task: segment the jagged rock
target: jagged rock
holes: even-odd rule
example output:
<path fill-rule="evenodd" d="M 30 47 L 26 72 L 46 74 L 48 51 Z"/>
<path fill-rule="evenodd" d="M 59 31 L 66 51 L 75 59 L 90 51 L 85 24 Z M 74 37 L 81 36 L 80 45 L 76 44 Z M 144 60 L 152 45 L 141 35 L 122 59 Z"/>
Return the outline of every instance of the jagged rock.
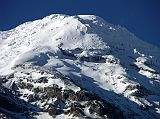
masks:
<path fill-rule="evenodd" d="M 81 48 L 76 48 L 70 51 L 74 54 L 79 54 L 83 52 L 83 49 Z"/>
<path fill-rule="evenodd" d="M 82 56 L 77 58 L 81 61 L 92 62 L 104 62 L 105 64 L 106 59 L 101 56 L 91 56 L 85 57 L 87 56 Z"/>
<path fill-rule="evenodd" d="M 84 113 L 81 109 L 77 108 L 75 110 L 71 111 L 71 113 L 73 116 L 74 117 L 82 117 L 86 115 Z"/>
<path fill-rule="evenodd" d="M 6 83 L 8 80 L 5 76 L 0 76 L 0 83 Z"/>
<path fill-rule="evenodd" d="M 27 83 L 25 87 L 26 89 L 30 90 L 34 87 L 31 83 Z"/>
<path fill-rule="evenodd" d="M 42 77 L 38 79 L 37 82 L 38 83 L 48 83 L 48 81 L 47 77 Z"/>
<path fill-rule="evenodd" d="M 65 50 L 59 47 L 59 48 L 63 55 L 71 57 L 76 58 L 74 54 L 71 52 L 67 50 Z"/>
<path fill-rule="evenodd" d="M 56 97 L 58 97 L 56 98 L 61 99 L 62 98 L 62 94 L 61 90 L 58 86 L 58 85 L 55 84 L 51 87 L 46 87 L 44 88 L 44 92 L 45 92 L 47 97 L 53 97 L 51 98 Z"/>
<path fill-rule="evenodd" d="M 92 99 L 94 97 L 91 95 L 92 94 L 88 92 L 83 90 L 79 90 L 81 91 L 77 91 L 76 94 L 76 100 L 79 101 L 88 101 Z"/>
<path fill-rule="evenodd" d="M 72 116 L 74 117 L 84 117 L 85 115 L 80 104 L 78 103 L 74 103 L 71 105 L 70 114 L 74 115 Z"/>
<path fill-rule="evenodd" d="M 49 113 L 49 115 L 53 116 L 54 117 L 57 115 L 62 113 L 71 115 L 75 117 L 86 118 L 86 116 L 83 111 L 84 111 L 84 108 L 90 107 L 90 112 L 94 109 L 93 113 L 95 113 L 101 117 L 101 118 L 108 114 L 104 110 L 107 108 L 102 106 L 104 105 L 100 103 L 97 103 L 96 102 L 96 107 L 94 107 L 94 104 L 84 105 L 87 101 L 92 102 L 93 104 L 93 100 L 97 100 L 97 102 L 98 102 L 99 98 L 96 96 L 87 91 L 83 90 L 77 91 L 76 94 L 73 90 L 69 89 L 62 90 L 57 84 L 53 84 L 48 87 L 46 87 L 42 88 L 41 86 L 37 87 L 34 87 L 34 83 L 36 83 L 36 82 L 30 80 L 30 83 L 23 82 L 23 80 L 19 80 L 18 85 L 20 88 L 19 84 L 23 89 L 27 89 L 34 92 L 36 94 L 32 94 L 28 95 L 28 94 L 23 95 L 23 97 L 27 97 L 29 103 L 30 102 L 34 102 L 39 101 L 45 105 L 48 105 L 48 104 L 47 100 L 53 98 L 57 98 L 57 100 L 52 102 L 52 104 L 50 104 L 48 108 L 45 106 L 44 106 L 43 110 Z M 85 103 L 81 105 L 80 102 L 82 101 L 86 102 Z M 112 111 L 115 112 L 115 111 L 116 110 Z M 68 81 L 67 78 L 66 80 Z M 33 83 L 31 83 L 32 81 Z M 74 100 L 74 104 L 73 102 Z M 38 73 L 38 70 L 37 71 Z"/>
<path fill-rule="evenodd" d="M 22 82 L 18 82 L 17 85 L 19 88 L 24 89 L 26 88 L 26 83 Z"/>
<path fill-rule="evenodd" d="M 103 104 L 101 104 L 97 101 L 92 101 L 89 108 L 89 111 L 92 115 L 92 113 L 97 113 L 99 115 L 103 115 L 104 113 L 103 114 L 104 109 L 102 105 Z"/>
<path fill-rule="evenodd" d="M 55 107 L 51 107 L 53 108 L 49 108 L 48 111 L 49 115 L 54 116 L 52 115 L 57 115 L 57 111 Z"/>
<path fill-rule="evenodd" d="M 110 55 L 106 58 L 106 61 L 112 64 L 116 64 L 120 62 L 114 57 Z"/>
<path fill-rule="evenodd" d="M 105 62 L 106 60 L 106 59 L 99 55 L 95 56 L 97 55 L 93 56 L 76 56 L 76 54 L 79 54 L 83 52 L 83 49 L 79 48 L 78 48 L 71 50 L 65 50 L 61 48 L 59 48 L 63 55 L 75 58 L 80 60 L 80 61 L 95 62 Z"/>
<path fill-rule="evenodd" d="M 74 91 L 70 89 L 68 90 L 64 90 L 63 93 L 63 97 L 66 101 L 66 99 L 72 100 L 75 100 L 76 99 L 76 95 Z"/>
<path fill-rule="evenodd" d="M 11 74 L 6 76 L 6 79 L 14 78 L 14 73 Z"/>
<path fill-rule="evenodd" d="M 83 106 L 79 103 L 77 102 L 75 102 L 71 104 L 71 107 L 72 109 L 79 108 L 81 109 L 85 107 L 86 106 Z"/>
<path fill-rule="evenodd" d="M 64 100 L 65 99 L 68 99 L 80 101 L 88 101 L 92 99 L 93 97 L 94 96 L 90 93 L 86 91 L 82 90 L 78 91 L 75 93 L 74 91 L 70 90 L 64 90 L 63 95 Z"/>
<path fill-rule="evenodd" d="M 45 72 L 43 71 L 39 71 L 39 72 L 42 76 Z"/>
<path fill-rule="evenodd" d="M 128 85 L 126 88 L 126 90 L 131 90 L 129 91 L 135 90 L 137 86 L 135 85 Z"/>
<path fill-rule="evenodd" d="M 40 93 L 38 92 L 43 92 L 41 88 L 40 87 L 36 87 L 32 89 L 35 94 Z"/>
<path fill-rule="evenodd" d="M 126 87 L 126 90 L 132 90 L 130 91 L 135 90 L 131 95 L 133 96 L 140 97 L 149 95 L 150 93 L 144 86 L 136 85 L 130 85 Z"/>
<path fill-rule="evenodd" d="M 107 118 L 112 119 L 123 119 L 124 117 L 123 118 L 123 113 L 117 108 L 113 105 L 109 103 L 104 103 L 100 101 L 94 100 L 93 101 L 89 101 L 87 105 L 89 106 L 89 111 L 92 115 L 94 113 L 98 114 L 101 118 L 103 117 L 104 119 L 107 115 Z"/>
<path fill-rule="evenodd" d="M 60 111 L 52 104 L 50 104 L 47 110 L 48 110 L 49 115 L 54 116 L 60 114 Z"/>
<path fill-rule="evenodd" d="M 136 91 L 133 93 L 131 94 L 134 96 L 140 97 L 149 95 L 150 93 L 145 87 L 141 86 L 138 85 L 137 87 L 137 91 Z"/>
<path fill-rule="evenodd" d="M 33 102 L 40 99 L 38 96 L 39 95 L 33 94 L 29 94 L 31 95 L 27 95 L 29 96 L 27 97 L 29 102 Z"/>

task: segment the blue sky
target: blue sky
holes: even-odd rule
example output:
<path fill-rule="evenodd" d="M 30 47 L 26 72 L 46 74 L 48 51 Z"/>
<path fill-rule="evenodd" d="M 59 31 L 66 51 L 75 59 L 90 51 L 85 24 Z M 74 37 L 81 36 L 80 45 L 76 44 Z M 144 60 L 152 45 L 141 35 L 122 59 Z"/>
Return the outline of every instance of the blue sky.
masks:
<path fill-rule="evenodd" d="M 107 21 L 114 24 L 118 24 L 126 28 L 133 33 L 138 37 L 145 41 L 153 44 L 159 47 L 160 47 L 160 0 L 0 0 L 0 30 L 8 30 L 17 26 L 27 21 L 31 21 L 37 19 L 42 18 L 48 15 L 56 13 L 66 14 L 70 15 L 85 14 L 92 14 L 97 15 L 103 18 Z"/>

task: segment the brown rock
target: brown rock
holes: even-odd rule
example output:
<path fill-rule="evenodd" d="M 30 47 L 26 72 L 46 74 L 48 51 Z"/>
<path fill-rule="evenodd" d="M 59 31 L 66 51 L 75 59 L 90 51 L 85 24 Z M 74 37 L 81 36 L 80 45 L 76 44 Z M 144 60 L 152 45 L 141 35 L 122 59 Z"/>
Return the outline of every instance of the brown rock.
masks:
<path fill-rule="evenodd" d="M 44 92 L 45 92 L 47 97 L 49 98 L 50 97 L 54 98 L 57 97 L 58 99 L 62 99 L 62 94 L 61 89 L 58 87 L 59 86 L 55 84 L 51 87 L 46 87 L 44 88 Z"/>
<path fill-rule="evenodd" d="M 31 83 L 27 83 L 26 86 L 27 89 L 30 90 L 34 87 Z"/>
<path fill-rule="evenodd" d="M 70 114 L 74 115 L 72 116 L 74 117 L 84 117 L 85 115 L 80 104 L 78 103 L 74 103 L 71 105 Z"/>
<path fill-rule="evenodd" d="M 74 91 L 69 89 L 70 90 L 64 90 L 63 93 L 63 99 L 67 100 L 65 99 L 74 100 L 76 99 L 76 95 Z"/>
<path fill-rule="evenodd" d="M 47 110 L 50 116 L 54 116 L 60 114 L 59 110 L 54 106 L 56 105 L 50 104 Z"/>
<path fill-rule="evenodd" d="M 89 111 L 92 115 L 92 113 L 97 113 L 99 115 L 103 115 L 104 114 L 103 111 L 104 110 L 103 106 L 100 102 L 96 101 L 92 101 L 90 106 Z"/>
<path fill-rule="evenodd" d="M 82 90 L 81 91 L 77 91 L 76 94 L 76 100 L 79 101 L 88 101 L 92 99 L 93 98 L 92 94 L 86 91 Z"/>

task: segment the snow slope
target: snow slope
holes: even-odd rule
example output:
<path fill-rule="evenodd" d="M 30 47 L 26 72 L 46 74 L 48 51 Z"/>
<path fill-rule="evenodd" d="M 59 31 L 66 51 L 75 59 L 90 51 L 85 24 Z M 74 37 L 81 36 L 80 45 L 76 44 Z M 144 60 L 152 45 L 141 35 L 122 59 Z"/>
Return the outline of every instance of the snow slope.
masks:
<path fill-rule="evenodd" d="M 157 119 L 160 118 L 160 48 L 156 47 L 141 40 L 121 26 L 116 26 L 108 23 L 98 16 L 90 15 L 83 15 L 71 16 L 58 14 L 54 14 L 43 18 L 43 19 L 25 23 L 9 31 L 0 31 L 0 75 L 8 75 L 12 73 L 16 74 L 17 70 L 15 70 L 14 66 L 20 64 L 30 64 L 52 70 L 56 70 L 65 76 L 69 77 L 72 82 L 79 87 L 99 96 L 104 100 L 113 104 L 119 108 L 123 113 L 125 118 L 140 118 L 149 119 L 153 118 Z M 58 81 L 57 84 L 61 84 Z M 76 87 L 74 91 L 77 91 Z"/>

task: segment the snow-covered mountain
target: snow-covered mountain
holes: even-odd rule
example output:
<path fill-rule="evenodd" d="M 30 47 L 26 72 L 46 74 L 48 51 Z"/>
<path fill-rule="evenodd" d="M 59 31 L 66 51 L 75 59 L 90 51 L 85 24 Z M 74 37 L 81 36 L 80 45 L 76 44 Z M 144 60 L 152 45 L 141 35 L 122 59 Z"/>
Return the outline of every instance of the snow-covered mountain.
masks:
<path fill-rule="evenodd" d="M 50 119 L 55 118 L 59 119 L 64 118 L 83 118 L 88 119 L 92 118 L 117 119 L 140 119 L 160 119 L 160 48 L 156 47 L 141 40 L 121 26 L 115 26 L 105 21 L 101 18 L 93 15 L 84 15 L 70 16 L 58 14 L 54 14 L 46 17 L 40 20 L 25 23 L 9 31 L 0 31 L 0 114 L 0 118 L 25 118 Z"/>

